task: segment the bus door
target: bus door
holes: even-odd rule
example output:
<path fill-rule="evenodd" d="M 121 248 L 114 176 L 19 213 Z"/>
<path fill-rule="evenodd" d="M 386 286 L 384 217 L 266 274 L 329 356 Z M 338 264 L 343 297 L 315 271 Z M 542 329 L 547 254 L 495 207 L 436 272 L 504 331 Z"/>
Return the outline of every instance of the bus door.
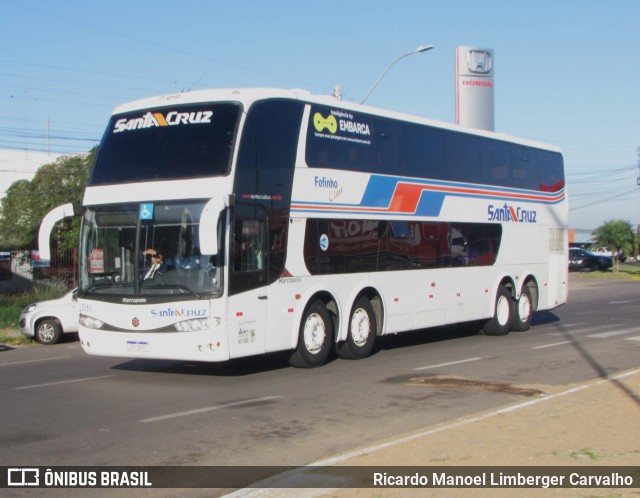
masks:
<path fill-rule="evenodd" d="M 233 233 L 231 244 L 229 278 L 229 302 L 228 313 L 230 352 L 231 358 L 264 353 L 266 346 L 268 291 L 267 260 L 268 254 L 266 220 L 259 210 L 254 210 L 245 217 L 238 210 L 232 227 Z"/>

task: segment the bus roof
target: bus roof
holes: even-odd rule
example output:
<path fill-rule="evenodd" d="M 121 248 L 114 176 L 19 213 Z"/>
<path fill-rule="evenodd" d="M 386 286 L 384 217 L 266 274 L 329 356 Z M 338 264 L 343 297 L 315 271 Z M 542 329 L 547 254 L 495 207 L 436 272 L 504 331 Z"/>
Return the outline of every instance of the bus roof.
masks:
<path fill-rule="evenodd" d="M 121 114 L 140 110 L 179 105 L 216 101 L 231 101 L 240 102 L 246 110 L 255 102 L 259 100 L 280 98 L 298 100 L 305 103 L 327 105 L 341 109 L 377 115 L 385 117 L 418 123 L 440 128 L 506 141 L 532 147 L 549 150 L 555 152 L 561 152 L 559 147 L 528 139 L 513 136 L 509 134 L 465 127 L 455 124 L 370 106 L 339 100 L 329 95 L 318 95 L 302 89 L 256 88 L 227 88 L 225 89 L 206 89 L 182 93 L 161 95 L 142 99 L 117 106 L 113 111 L 113 115 Z"/>

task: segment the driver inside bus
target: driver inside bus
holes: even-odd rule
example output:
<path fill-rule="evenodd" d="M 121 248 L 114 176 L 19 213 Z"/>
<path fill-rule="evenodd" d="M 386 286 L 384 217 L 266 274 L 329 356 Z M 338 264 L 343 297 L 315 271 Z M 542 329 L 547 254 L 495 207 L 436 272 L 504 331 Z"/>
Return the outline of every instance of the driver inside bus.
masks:
<path fill-rule="evenodd" d="M 144 250 L 142 254 L 145 256 L 150 255 L 151 257 L 151 266 L 144 276 L 143 280 L 151 279 L 162 274 L 166 272 L 167 268 L 166 264 L 164 262 L 164 258 L 162 254 L 158 251 L 152 248 Z"/>

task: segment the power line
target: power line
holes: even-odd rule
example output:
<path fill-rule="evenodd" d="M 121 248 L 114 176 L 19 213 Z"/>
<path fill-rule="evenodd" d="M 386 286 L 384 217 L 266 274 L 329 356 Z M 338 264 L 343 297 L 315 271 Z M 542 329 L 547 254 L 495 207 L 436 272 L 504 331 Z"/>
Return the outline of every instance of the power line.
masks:
<path fill-rule="evenodd" d="M 321 87 L 326 91 L 331 91 L 333 87 L 330 85 L 323 85 L 319 84 L 315 81 L 308 81 L 289 77 L 233 63 L 188 51 L 174 46 L 166 45 L 109 29 L 74 19 L 51 12 L 26 6 L 9 0 L 0 0 L 5 3 L 43 15 L 53 17 L 74 24 L 95 30 L 117 37 L 158 48 L 167 51 L 218 64 L 275 78 L 304 84 L 317 88 Z"/>

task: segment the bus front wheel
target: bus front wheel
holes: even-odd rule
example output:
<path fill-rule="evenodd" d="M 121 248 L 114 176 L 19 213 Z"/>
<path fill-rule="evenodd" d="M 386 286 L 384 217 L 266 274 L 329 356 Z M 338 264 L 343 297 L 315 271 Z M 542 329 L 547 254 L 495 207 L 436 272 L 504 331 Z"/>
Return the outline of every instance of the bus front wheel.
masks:
<path fill-rule="evenodd" d="M 349 330 L 347 338 L 345 341 L 337 345 L 337 353 L 340 358 L 349 359 L 361 359 L 367 357 L 371 352 L 375 341 L 376 333 L 376 320 L 373 308 L 369 300 L 365 297 L 361 297 L 354 306 L 349 321 Z"/>
<path fill-rule="evenodd" d="M 312 303 L 305 311 L 300 327 L 297 347 L 289 360 L 290 364 L 295 367 L 304 368 L 311 368 L 321 366 L 327 359 L 331 349 L 333 334 L 333 327 L 331 318 L 329 312 L 323 302 L 319 300 Z"/>
<path fill-rule="evenodd" d="M 487 335 L 498 336 L 506 335 L 509 331 L 511 326 L 513 311 L 513 305 L 512 296 L 510 290 L 504 286 L 500 286 L 497 292 L 493 317 L 483 326 L 484 330 Z"/>

